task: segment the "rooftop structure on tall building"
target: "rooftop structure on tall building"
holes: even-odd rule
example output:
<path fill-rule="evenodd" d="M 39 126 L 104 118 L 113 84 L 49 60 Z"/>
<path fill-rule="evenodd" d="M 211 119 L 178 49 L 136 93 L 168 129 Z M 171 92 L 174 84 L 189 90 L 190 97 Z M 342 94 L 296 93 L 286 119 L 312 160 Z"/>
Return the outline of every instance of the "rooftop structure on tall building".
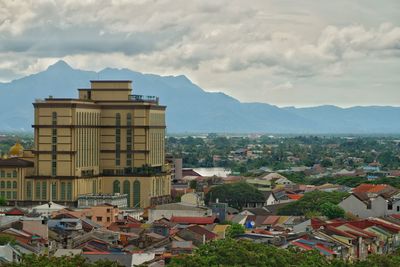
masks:
<path fill-rule="evenodd" d="M 29 170 L 18 176 L 18 168 L 4 170 L 6 177 L 10 171 L 17 182 L 18 194 L 10 196 L 7 200 L 32 203 L 52 201 L 75 206 L 78 196 L 89 194 L 97 195 L 106 194 L 127 194 L 128 207 L 142 207 L 167 202 L 170 194 L 170 176 L 165 160 L 165 106 L 161 106 L 157 97 L 152 96 L 148 97 L 132 94 L 131 81 L 103 81 L 91 81 L 91 88 L 79 90 L 79 99 L 54 98 L 50 97 L 33 103 L 35 111 L 33 128 L 35 145 L 32 159 L 34 166 Z M 12 156 L 17 158 L 23 154 L 23 148 L 17 145 L 12 150 Z M 8 166 L 5 161 L 0 166 Z"/>

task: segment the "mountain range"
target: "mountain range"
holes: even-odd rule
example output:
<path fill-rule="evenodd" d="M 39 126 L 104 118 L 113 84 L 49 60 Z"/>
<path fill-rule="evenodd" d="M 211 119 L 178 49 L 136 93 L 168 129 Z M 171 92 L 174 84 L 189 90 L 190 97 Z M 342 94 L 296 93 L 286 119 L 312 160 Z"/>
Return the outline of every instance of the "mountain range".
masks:
<path fill-rule="evenodd" d="M 287 107 L 283 108 L 264 103 L 243 103 L 234 98 L 222 93 L 207 92 L 193 83 L 185 75 L 175 76 L 162 76 L 151 74 L 145 74 L 126 69 L 117 69 L 107 68 L 98 72 L 81 70 L 72 68 L 65 61 L 59 61 L 44 71 L 5 83 L 0 83 L 0 131 L 30 131 L 33 123 L 33 108 L 32 103 L 35 99 L 47 97 L 51 95 L 55 97 L 77 97 L 77 88 L 85 88 L 90 86 L 90 80 L 102 79 L 107 80 L 116 79 L 133 80 L 133 94 L 138 94 L 159 96 L 161 104 L 167 105 L 167 132 L 172 133 L 251 133 L 314 134 L 389 134 L 400 133 L 400 107 L 378 106 L 343 108 L 328 105 L 306 108 Z"/>

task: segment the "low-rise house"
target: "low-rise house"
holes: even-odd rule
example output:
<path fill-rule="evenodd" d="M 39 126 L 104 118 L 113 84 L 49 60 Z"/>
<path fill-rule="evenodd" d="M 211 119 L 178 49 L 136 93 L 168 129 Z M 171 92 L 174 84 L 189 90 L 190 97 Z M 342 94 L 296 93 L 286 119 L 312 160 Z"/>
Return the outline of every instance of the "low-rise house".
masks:
<path fill-rule="evenodd" d="M 75 218 L 63 218 L 61 219 L 53 219 L 48 221 L 48 227 L 51 228 L 57 228 L 64 231 L 78 231 L 83 229 L 81 219 Z"/>
<path fill-rule="evenodd" d="M 10 244 L 5 244 L 7 245 L 1 245 L 0 248 L 0 264 L 3 263 L 17 263 L 21 261 L 22 257 L 22 253 L 20 252 Z"/>
<path fill-rule="evenodd" d="M 361 218 L 375 217 L 379 217 L 395 213 L 400 213 L 400 195 L 397 194 L 398 190 L 388 185 L 361 184 L 361 185 L 353 189 L 353 193 L 348 197 L 338 204 L 338 205 L 346 211 L 350 213 Z"/>
<path fill-rule="evenodd" d="M 258 190 L 263 191 L 271 191 L 272 189 L 272 182 L 269 180 L 260 179 L 256 178 L 257 179 L 247 179 L 246 182 L 256 187 Z"/>
<path fill-rule="evenodd" d="M 192 253 L 193 249 L 195 248 L 192 241 L 172 241 L 171 247 L 171 251 L 172 255 L 177 255 L 188 254 Z"/>
<path fill-rule="evenodd" d="M 231 226 L 229 224 L 223 225 L 217 224 L 213 226 L 212 232 L 218 235 L 218 239 L 224 239 L 226 238 L 226 234 L 228 230 Z"/>
<path fill-rule="evenodd" d="M 197 246 L 204 244 L 207 242 L 218 238 L 218 235 L 198 225 L 193 225 L 179 231 L 177 234 L 178 236 L 187 241 L 191 241 Z"/>
<path fill-rule="evenodd" d="M 32 208 L 32 211 L 43 216 L 50 217 L 53 213 L 61 210 L 66 209 L 66 207 L 53 202 L 48 202 L 48 203 L 36 206 Z"/>
<path fill-rule="evenodd" d="M 152 223 L 153 221 L 158 220 L 163 218 L 170 219 L 174 216 L 191 217 L 195 217 L 212 216 L 212 210 L 206 207 L 195 206 L 182 203 L 170 203 L 168 204 L 158 205 L 155 207 L 149 209 L 149 216 L 148 223 Z"/>

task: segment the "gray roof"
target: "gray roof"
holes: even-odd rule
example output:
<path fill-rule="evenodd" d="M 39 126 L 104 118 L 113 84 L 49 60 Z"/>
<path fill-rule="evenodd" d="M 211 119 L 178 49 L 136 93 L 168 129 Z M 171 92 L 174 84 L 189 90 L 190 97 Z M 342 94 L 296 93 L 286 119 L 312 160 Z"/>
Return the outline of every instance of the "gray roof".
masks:
<path fill-rule="evenodd" d="M 207 208 L 205 207 L 200 207 L 189 205 L 187 205 L 179 203 L 170 203 L 168 204 L 158 205 L 153 209 L 160 210 L 207 210 Z"/>

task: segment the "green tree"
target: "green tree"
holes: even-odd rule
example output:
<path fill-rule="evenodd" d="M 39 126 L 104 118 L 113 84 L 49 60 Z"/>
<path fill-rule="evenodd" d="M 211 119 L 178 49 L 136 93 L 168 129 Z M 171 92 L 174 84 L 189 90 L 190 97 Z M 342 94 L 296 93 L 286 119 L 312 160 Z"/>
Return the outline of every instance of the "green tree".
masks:
<path fill-rule="evenodd" d="M 14 244 L 16 240 L 15 239 L 15 238 L 10 236 L 4 235 L 0 235 L 0 245 L 5 245 L 9 243 Z"/>
<path fill-rule="evenodd" d="M 330 202 L 326 202 L 321 205 L 320 208 L 322 214 L 330 219 L 340 218 L 344 218 L 345 214 L 345 212 L 342 208 L 337 205 L 333 204 Z"/>
<path fill-rule="evenodd" d="M 61 257 L 51 257 L 44 255 L 28 254 L 30 255 L 26 254 L 22 256 L 22 261 L 18 263 L 12 263 L 1 265 L 7 267 L 79 267 L 123 267 L 119 263 L 107 260 L 101 260 L 94 263 L 91 263 L 81 256 L 77 256 L 69 257 L 65 256 Z"/>
<path fill-rule="evenodd" d="M 336 205 L 342 201 L 346 197 L 350 194 L 346 193 L 340 192 L 332 192 L 314 191 L 305 194 L 300 200 L 290 203 L 277 211 L 279 215 L 295 215 L 300 216 L 308 214 L 310 212 L 318 212 L 322 213 L 321 206 L 326 203 L 330 203 Z"/>
<path fill-rule="evenodd" d="M 199 247 L 192 255 L 187 255 L 176 258 L 172 260 L 169 266 L 176 267 L 187 267 L 214 266 L 246 266 L 269 267 L 278 266 L 282 267 L 297 266 L 315 266 L 317 267 L 330 266 L 330 262 L 322 256 L 317 251 L 311 251 L 303 253 L 299 253 L 296 251 L 286 249 L 282 249 L 272 246 L 244 240 L 225 239 L 212 242 Z"/>
<path fill-rule="evenodd" d="M 190 188 L 196 190 L 197 188 L 197 181 L 196 180 L 192 180 L 191 182 L 190 180 L 189 186 Z"/>
<path fill-rule="evenodd" d="M 205 199 L 206 203 L 215 202 L 217 198 L 221 202 L 228 203 L 228 205 L 237 209 L 241 210 L 246 203 L 253 202 L 265 202 L 265 196 L 257 189 L 253 186 L 245 182 L 239 182 L 239 183 L 219 185 L 211 188 L 209 192 L 206 194 Z"/>
<path fill-rule="evenodd" d="M 243 225 L 236 223 L 231 223 L 229 228 L 227 230 L 226 237 L 233 238 L 241 234 L 245 233 L 245 227 Z"/>

